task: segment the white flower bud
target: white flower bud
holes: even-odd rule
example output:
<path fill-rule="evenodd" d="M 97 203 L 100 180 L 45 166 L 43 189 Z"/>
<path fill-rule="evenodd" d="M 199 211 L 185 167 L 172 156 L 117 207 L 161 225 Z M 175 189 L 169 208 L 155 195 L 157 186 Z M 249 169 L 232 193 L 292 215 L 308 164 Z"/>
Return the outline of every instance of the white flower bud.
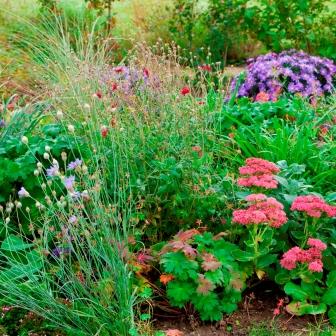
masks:
<path fill-rule="evenodd" d="M 58 165 L 58 161 L 55 159 L 52 160 L 53 165 L 57 165 L 56 166 Z"/>
<path fill-rule="evenodd" d="M 5 220 L 5 222 L 7 225 L 10 221 L 10 218 L 8 216 Z"/>
<path fill-rule="evenodd" d="M 16 208 L 20 209 L 21 207 L 22 209 L 22 203 L 17 201 L 16 204 Z"/>
<path fill-rule="evenodd" d="M 48 186 L 51 186 L 52 185 L 52 181 L 50 180 L 47 181 Z"/>
<path fill-rule="evenodd" d="M 43 183 L 42 182 L 41 187 L 44 191 L 45 190 L 47 186 L 45 185 L 47 184 Z"/>
<path fill-rule="evenodd" d="M 45 146 L 45 150 L 46 152 L 50 152 L 51 151 L 51 147 L 49 146 Z"/>
<path fill-rule="evenodd" d="M 72 133 L 75 131 L 75 127 L 72 125 L 68 125 L 68 131 Z"/>
<path fill-rule="evenodd" d="M 62 119 L 63 117 L 63 112 L 60 110 L 58 110 L 56 114 L 56 115 L 58 119 Z"/>
<path fill-rule="evenodd" d="M 27 146 L 28 142 L 28 138 L 26 136 L 22 136 L 21 140 L 23 144 L 26 144 Z"/>
<path fill-rule="evenodd" d="M 67 160 L 67 153 L 66 152 L 62 152 L 61 155 L 62 160 L 65 161 Z"/>
<path fill-rule="evenodd" d="M 25 209 L 28 214 L 30 212 L 30 208 L 28 207 L 25 208 Z"/>
<path fill-rule="evenodd" d="M 37 201 L 35 204 L 35 205 L 37 208 L 41 208 L 42 206 L 42 204 L 41 203 Z"/>
<path fill-rule="evenodd" d="M 84 166 L 83 164 L 82 169 L 83 174 L 87 174 L 88 172 L 88 168 L 85 164 Z"/>
<path fill-rule="evenodd" d="M 50 156 L 49 154 L 45 152 L 43 155 L 44 159 L 49 160 Z"/>
<path fill-rule="evenodd" d="M 42 169 L 43 166 L 41 162 L 38 162 L 37 165 L 38 168 Z"/>
<path fill-rule="evenodd" d="M 87 103 L 86 103 L 82 106 L 86 109 L 90 109 L 90 105 Z"/>

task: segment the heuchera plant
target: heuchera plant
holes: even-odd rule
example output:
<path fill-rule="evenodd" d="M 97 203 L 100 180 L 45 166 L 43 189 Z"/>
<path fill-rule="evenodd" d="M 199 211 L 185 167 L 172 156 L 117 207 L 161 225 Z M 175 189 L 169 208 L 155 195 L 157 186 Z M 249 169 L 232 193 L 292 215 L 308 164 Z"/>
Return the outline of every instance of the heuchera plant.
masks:
<path fill-rule="evenodd" d="M 311 56 L 301 51 L 289 50 L 291 51 L 285 51 L 279 54 L 274 53 L 270 53 L 248 60 L 247 66 L 246 77 L 239 87 L 237 94 L 238 97 L 250 97 L 258 101 L 277 100 L 280 94 L 284 93 L 297 94 L 310 98 L 330 94 L 333 88 L 335 82 L 336 66 L 331 60 L 315 56 Z M 233 89 L 237 86 L 237 77 L 232 84 Z"/>

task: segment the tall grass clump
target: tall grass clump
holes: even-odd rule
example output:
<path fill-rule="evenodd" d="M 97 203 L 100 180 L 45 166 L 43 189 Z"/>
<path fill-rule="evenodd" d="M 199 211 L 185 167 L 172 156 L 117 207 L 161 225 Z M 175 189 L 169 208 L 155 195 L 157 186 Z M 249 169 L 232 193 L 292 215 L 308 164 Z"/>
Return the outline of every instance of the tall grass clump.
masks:
<path fill-rule="evenodd" d="M 137 284 L 132 267 L 132 252 L 128 246 L 127 238 L 131 230 L 130 219 L 135 204 L 127 192 L 127 157 L 123 151 L 120 135 L 111 133 L 101 141 L 99 116 L 92 111 L 90 123 L 86 123 L 84 113 L 70 114 L 81 100 L 92 98 L 88 88 L 80 89 L 73 75 L 77 65 L 72 61 L 81 57 L 81 61 L 94 65 L 101 61 L 99 51 L 94 49 L 90 42 L 86 44 L 79 42 L 75 53 L 62 24 L 57 18 L 53 23 L 47 22 L 38 30 L 26 23 L 27 32 L 20 42 L 29 47 L 42 84 L 47 78 L 49 87 L 41 93 L 47 101 L 48 108 L 43 109 L 43 118 L 31 129 L 24 129 L 27 124 L 14 124 L 21 119 L 15 115 L 6 130 L 18 128 L 11 136 L 17 135 L 18 142 L 28 147 L 28 161 L 37 163 L 34 175 L 38 177 L 44 200 L 40 201 L 34 198 L 35 191 L 19 179 L 17 188 L 1 211 L 5 237 L 1 245 L 0 291 L 3 303 L 25 309 L 45 318 L 54 326 L 62 330 L 68 335 L 127 335 L 136 333 L 134 309 L 138 301 Z M 50 145 L 38 148 L 29 141 L 41 133 L 41 127 L 46 125 L 53 136 Z M 66 129 L 74 149 L 66 150 L 69 137 L 63 139 L 64 145 L 58 143 L 57 129 Z M 66 83 L 69 96 L 59 95 L 55 101 L 50 90 L 56 85 L 61 89 Z M 79 144 L 84 138 L 87 143 L 85 150 Z M 94 87 L 95 81 L 87 77 L 87 82 Z M 4 131 L 1 141 L 5 141 L 9 138 Z M 61 106 L 65 111 L 56 110 L 54 106 Z M 75 153 L 80 153 L 76 159 L 70 162 Z M 33 125 L 36 120 L 31 116 Z"/>

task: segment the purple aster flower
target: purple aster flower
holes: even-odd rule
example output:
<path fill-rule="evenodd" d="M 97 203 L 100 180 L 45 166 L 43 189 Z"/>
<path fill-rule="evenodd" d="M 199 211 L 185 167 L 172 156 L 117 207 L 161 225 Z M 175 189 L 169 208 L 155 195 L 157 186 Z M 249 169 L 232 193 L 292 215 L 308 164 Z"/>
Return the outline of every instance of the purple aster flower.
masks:
<path fill-rule="evenodd" d="M 48 177 L 52 177 L 60 175 L 59 174 L 59 165 L 58 163 L 54 163 L 51 167 L 46 170 L 47 174 Z"/>
<path fill-rule="evenodd" d="M 68 166 L 68 170 L 73 170 L 80 166 L 82 164 L 82 160 L 81 160 L 77 158 L 76 160 L 69 163 Z"/>
<path fill-rule="evenodd" d="M 275 100 L 281 92 L 300 93 L 302 96 L 311 98 L 325 94 L 329 94 L 332 89 L 336 74 L 336 65 L 329 59 L 315 56 L 311 56 L 303 52 L 298 52 L 294 50 L 290 50 L 279 53 L 281 54 L 271 53 L 247 60 L 247 70 L 245 79 L 238 89 L 238 96 L 243 96 L 255 98 L 260 92 L 267 93 Z M 238 76 L 232 83 L 231 90 L 234 90 Z"/>
<path fill-rule="evenodd" d="M 28 197 L 30 196 L 29 192 L 23 187 L 21 187 L 21 188 L 18 192 L 18 194 L 19 198 L 23 198 Z"/>
<path fill-rule="evenodd" d="M 63 182 L 67 190 L 73 190 L 73 188 L 75 181 L 75 176 L 70 176 L 63 179 L 65 180 Z"/>
<path fill-rule="evenodd" d="M 2 119 L 0 119 L 0 128 L 2 128 L 6 126 L 5 121 Z"/>

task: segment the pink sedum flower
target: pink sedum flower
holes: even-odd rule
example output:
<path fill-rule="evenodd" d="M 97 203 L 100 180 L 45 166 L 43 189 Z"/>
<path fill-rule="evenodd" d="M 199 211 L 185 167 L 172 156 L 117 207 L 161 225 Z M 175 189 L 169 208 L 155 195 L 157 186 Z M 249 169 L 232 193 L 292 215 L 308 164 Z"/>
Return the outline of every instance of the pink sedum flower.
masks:
<path fill-rule="evenodd" d="M 281 266 L 287 270 L 291 270 L 295 269 L 298 263 L 308 264 L 308 270 L 312 272 L 323 272 L 322 251 L 327 248 L 326 244 L 319 240 L 320 239 L 309 238 L 307 244 L 308 246 L 312 246 L 308 250 L 304 250 L 297 246 L 292 248 L 283 254 L 282 258 L 280 262 Z"/>
<path fill-rule="evenodd" d="M 320 240 L 318 239 L 313 238 L 309 238 L 307 243 L 309 247 L 314 247 L 319 250 L 322 251 L 326 250 L 327 246 L 327 245 Z"/>
<path fill-rule="evenodd" d="M 320 197 L 313 195 L 308 195 L 306 196 L 300 196 L 296 197 L 292 204 L 291 209 L 293 211 L 298 211 L 306 213 L 309 217 L 320 218 L 324 213 L 328 217 L 336 217 L 336 206 L 332 206 L 328 204 Z"/>
<path fill-rule="evenodd" d="M 278 182 L 273 175 L 280 171 L 278 167 L 274 163 L 258 158 L 249 158 L 245 160 L 246 165 L 239 168 L 239 172 L 241 176 L 238 180 L 238 185 L 246 187 L 254 187 L 252 186 L 261 187 L 267 189 L 274 189 L 278 187 Z"/>
<path fill-rule="evenodd" d="M 267 217 L 265 215 L 262 211 L 252 210 L 246 209 L 248 210 L 235 210 L 233 213 L 233 222 L 238 223 L 243 225 L 260 224 L 264 223 L 267 221 Z"/>
<path fill-rule="evenodd" d="M 323 264 L 321 260 L 315 260 L 317 261 L 313 261 L 309 263 L 308 268 L 311 272 L 322 272 L 323 270 Z"/>
<path fill-rule="evenodd" d="M 250 202 L 249 208 L 242 210 L 237 210 L 233 212 L 233 222 L 245 225 L 254 224 L 266 224 L 272 227 L 278 228 L 287 222 L 287 218 L 286 214 L 283 210 L 283 205 L 274 198 L 270 197 L 269 198 L 263 194 L 252 194 L 248 196 L 247 195 L 246 200 Z"/>

